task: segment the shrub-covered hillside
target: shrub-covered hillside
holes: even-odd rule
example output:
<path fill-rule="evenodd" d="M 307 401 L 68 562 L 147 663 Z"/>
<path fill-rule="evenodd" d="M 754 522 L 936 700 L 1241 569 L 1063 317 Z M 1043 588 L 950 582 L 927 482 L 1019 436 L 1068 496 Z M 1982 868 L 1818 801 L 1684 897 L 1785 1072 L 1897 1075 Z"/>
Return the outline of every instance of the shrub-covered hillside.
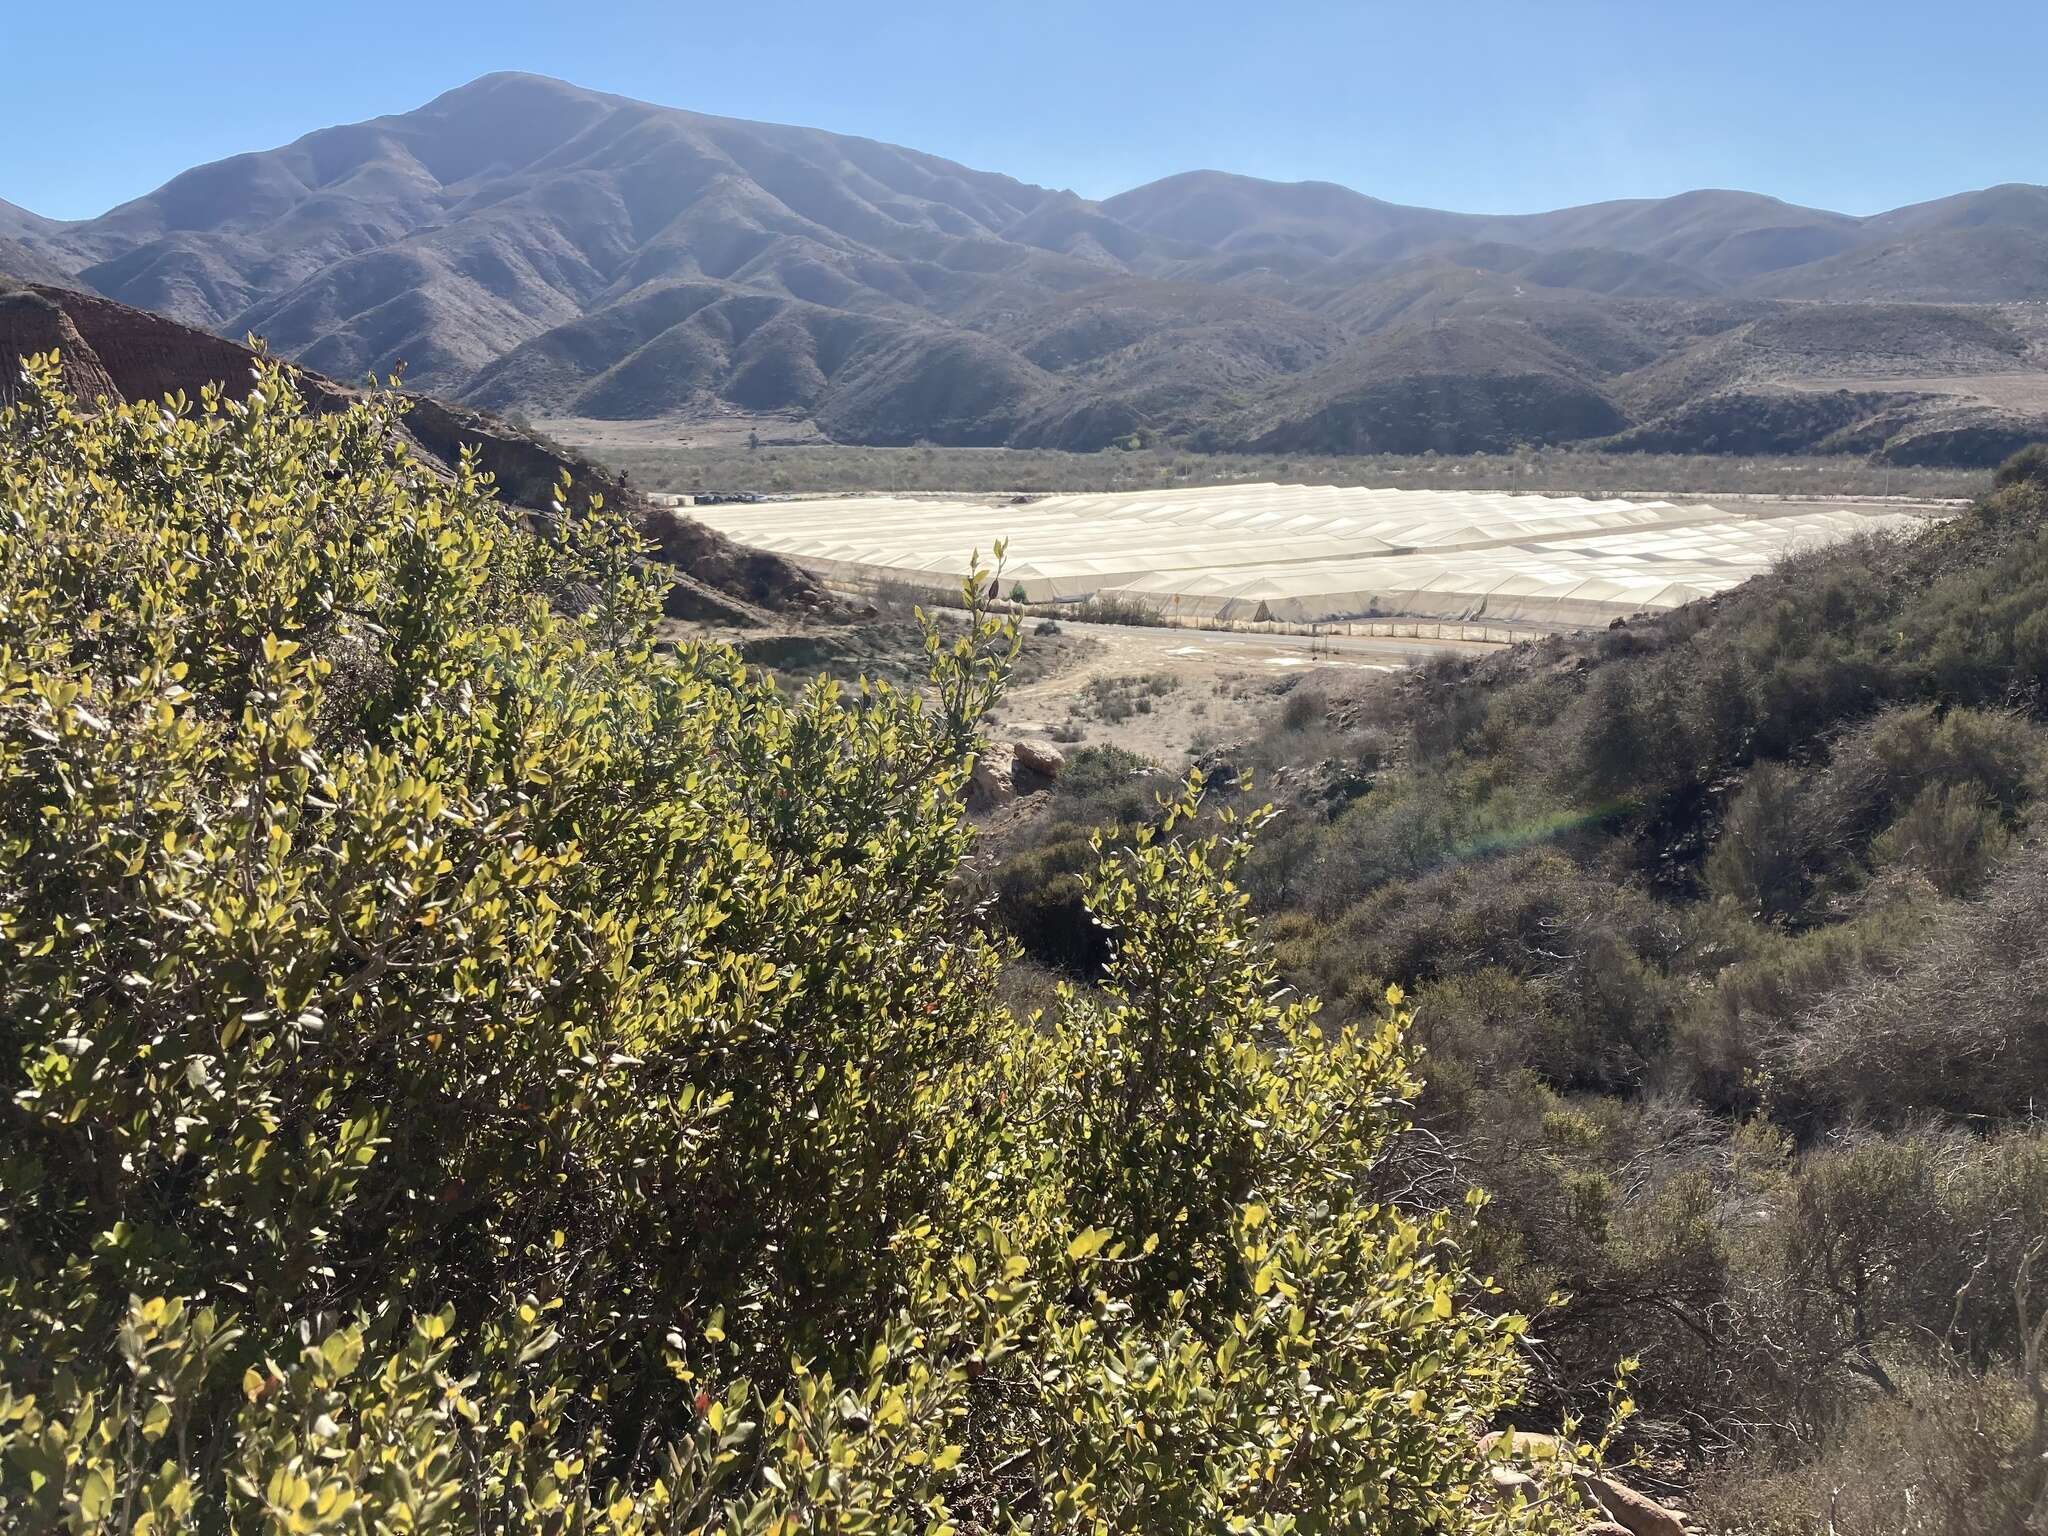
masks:
<path fill-rule="evenodd" d="M 514 525 L 472 470 L 445 484 L 398 444 L 388 397 L 315 418 L 275 369 L 244 399 L 77 415 L 41 359 L 0 429 L 0 1528 L 42 1532 L 1494 1532 L 1561 1529 L 1576 1518 L 1569 1483 L 1496 1498 L 1478 1433 L 1511 1417 L 1528 1376 L 1519 1317 L 1481 1300 L 1461 1204 L 1428 1215 L 1396 1200 L 1409 1079 L 1401 1013 L 1358 1006 L 1333 1030 L 1281 989 L 1235 882 L 1251 829 L 1192 801 L 1091 874 L 1087 902 L 1115 940 L 1097 983 L 1029 1022 L 997 1002 L 998 955 L 960 901 L 961 787 L 1015 642 L 985 616 L 931 638 L 931 687 L 779 694 L 719 648 L 656 652 L 657 602 L 624 526 L 599 508 L 572 508 L 545 538 Z"/>
<path fill-rule="evenodd" d="M 1479 1255 L 1539 1339 L 1541 1401 L 1559 1410 L 1601 1383 L 1618 1350 L 1642 1352 L 1643 1435 L 1727 1531 L 2019 1532 L 2048 1518 L 2039 1321 L 2048 1305 L 2048 1259 L 2027 1262 L 2048 1225 L 2048 892 L 2048 480 L 2038 455 L 2015 461 L 1972 512 L 1909 541 L 1870 541 L 1794 559 L 1766 578 L 1665 618 L 1432 667 L 1351 690 L 1296 695 L 1266 736 L 1216 754 L 1284 808 L 1246 869 L 1286 979 L 1323 997 L 1334 1023 L 1368 1017 L 1389 983 L 1409 989 L 1425 1082 L 1413 1155 L 1440 1180 L 1491 1190 Z M 1144 785 L 1085 767 L 992 881 L 997 912 L 1041 961 L 1085 975 L 1100 951 L 1080 898 L 1087 828 L 1124 838 L 1152 820 Z"/>

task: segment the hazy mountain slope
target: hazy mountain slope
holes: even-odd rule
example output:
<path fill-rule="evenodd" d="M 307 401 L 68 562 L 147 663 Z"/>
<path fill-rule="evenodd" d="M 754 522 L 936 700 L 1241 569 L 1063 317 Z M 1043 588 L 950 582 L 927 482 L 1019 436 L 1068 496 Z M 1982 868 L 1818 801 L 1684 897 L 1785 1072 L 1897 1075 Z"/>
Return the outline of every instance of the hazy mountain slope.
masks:
<path fill-rule="evenodd" d="M 1662 199 L 1600 204 L 1591 207 L 1489 221 L 1491 235 L 1548 251 L 1591 245 L 1659 257 L 1715 282 L 1731 282 L 1831 255 L 1857 241 L 1857 221 L 1843 215 L 1798 206 L 1751 193 L 1705 189 Z"/>
<path fill-rule="evenodd" d="M 0 234 L 20 234 L 52 222 L 4 199 L 0 199 Z"/>
<path fill-rule="evenodd" d="M 1499 452 L 1525 442 L 1555 442 L 1606 436 L 1627 426 L 1627 419 L 1601 385 L 1599 372 L 1524 321 L 1484 314 L 1413 325 L 1365 339 L 1301 379 L 1288 381 L 1255 406 L 1236 431 L 1262 450 L 1354 453 Z"/>
<path fill-rule="evenodd" d="M 1865 232 L 1887 241 L 1914 234 L 2001 225 L 2048 234 L 2048 187 L 2009 183 L 1896 209 L 1864 221 Z"/>
<path fill-rule="evenodd" d="M 1017 314 L 1007 311 L 968 317 L 969 321 L 1097 407 L 1085 415 L 1067 411 L 1056 424 L 1040 421 L 1034 431 L 1038 438 L 1066 443 L 1108 440 L 1140 429 L 1180 436 L 1198 434 L 1277 382 L 1318 366 L 1347 340 L 1341 327 L 1286 303 L 1196 284 L 1126 281 L 1082 291 Z"/>
<path fill-rule="evenodd" d="M 1855 242 L 1858 220 L 1746 193 L 1704 190 L 1659 200 L 1618 201 L 1535 215 L 1493 216 L 1455 214 L 1385 203 L 1325 182 L 1279 183 L 1215 172 L 1196 172 L 1170 177 L 1110 198 L 1103 211 L 1149 233 L 1201 244 L 1217 251 L 1272 248 L 1306 249 L 1331 259 L 1363 251 L 1391 259 L 1437 241 L 1500 242 L 1547 253 L 1590 247 L 1654 256 L 1692 270 L 1696 282 L 1741 278 L 1834 254 Z"/>
<path fill-rule="evenodd" d="M 1637 410 L 1650 415 L 1702 394 L 1737 387 L 1819 380 L 1853 382 L 1918 374 L 1972 375 L 2023 368 L 2029 352 L 2028 341 L 1998 310 L 1987 307 L 1859 303 L 1821 306 L 1773 306 L 1631 376 L 1628 395 Z"/>
<path fill-rule="evenodd" d="M 1616 446 L 1660 451 L 1880 453 L 1896 462 L 1991 462 L 2035 437 L 2048 437 L 2048 421 L 1982 396 L 1982 380 L 2022 376 L 2039 368 L 2034 344 L 2018 323 L 2017 306 L 1846 303 L 1716 307 L 1735 322 L 1613 382 L 1612 394 L 1638 424 Z"/>
<path fill-rule="evenodd" d="M 1464 236 L 1478 221 L 1466 216 L 1382 202 L 1341 186 L 1323 182 L 1278 183 L 1215 171 L 1196 171 L 1168 177 L 1105 200 L 1101 209 L 1110 217 L 1147 234 L 1220 251 L 1301 248 L 1325 258 L 1336 258 L 1369 244 L 1379 244 L 1384 255 L 1421 242 Z"/>
<path fill-rule="evenodd" d="M 1538 287 L 1573 289 L 1617 297 L 1648 298 L 1699 298 L 1717 292 L 1720 285 L 1691 269 L 1661 257 L 1595 245 L 1574 246 L 1548 251 L 1492 241 L 1460 245 L 1438 254 L 1440 259 L 1483 270 L 1510 274 Z"/>
<path fill-rule="evenodd" d="M 1832 441 L 1879 451 L 1916 433 L 1927 450 L 1971 454 L 2039 427 L 2031 390 L 1926 389 L 1921 377 L 2043 371 L 2048 345 L 2009 350 L 1963 336 L 1970 324 L 2012 328 L 1991 306 L 2048 298 L 2048 188 L 1994 187 L 1862 219 L 1716 189 L 1504 217 L 1391 204 L 1327 182 L 1279 183 L 1207 170 L 1172 176 L 1098 203 L 872 140 L 659 107 L 531 75 L 489 75 L 410 112 L 319 131 L 282 147 L 198 167 L 96 219 L 60 224 L 0 203 L 0 272 L 75 283 L 236 339 L 255 332 L 281 353 L 349 381 L 403 367 L 410 383 L 494 408 L 630 420 L 771 413 L 855 442 L 1054 443 L 1089 449 L 1139 433 L 1231 446 L 1501 445 L 1623 433 L 1622 442 Z M 1876 317 L 1870 302 L 1980 306 L 1975 318 Z M 1868 405 L 1788 401 L 1845 389 Z"/>
<path fill-rule="evenodd" d="M 22 239 L 0 233 L 0 273 L 22 281 L 71 288 L 77 287 L 77 281 L 64 266 L 40 253 Z"/>
<path fill-rule="evenodd" d="M 531 336 L 650 282 L 681 277 L 734 278 L 770 251 L 801 240 L 821 256 L 1002 267 L 1010 261 L 1001 234 L 1048 198 L 1044 190 L 909 151 L 807 130 L 738 122 L 656 107 L 531 76 L 491 75 L 412 112 L 311 135 L 283 148 L 202 167 L 61 237 L 88 282 L 107 294 L 223 331 L 260 330 L 281 349 L 349 374 L 409 360 L 417 379 L 452 385 Z M 868 285 L 913 305 L 931 284 L 870 272 Z M 991 255 L 962 261 L 960 242 L 985 242 Z M 1096 270 L 1076 260 L 1075 282 Z"/>
<path fill-rule="evenodd" d="M 1932 229 L 1883 243 L 1859 246 L 1830 258 L 1775 273 L 1751 285 L 1751 291 L 1785 297 L 1834 300 L 1883 299 L 1969 303 L 2048 300 L 2048 233 L 2002 225 L 1974 225 Z"/>

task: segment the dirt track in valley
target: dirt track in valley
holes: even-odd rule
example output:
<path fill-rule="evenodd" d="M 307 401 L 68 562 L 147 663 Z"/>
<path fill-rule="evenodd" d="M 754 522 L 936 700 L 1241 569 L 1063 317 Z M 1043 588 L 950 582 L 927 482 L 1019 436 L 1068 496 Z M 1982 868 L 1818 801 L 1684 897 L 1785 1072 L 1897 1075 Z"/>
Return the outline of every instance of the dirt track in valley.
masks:
<path fill-rule="evenodd" d="M 1351 636 L 1320 637 L 1060 622 L 1061 633 L 1092 642 L 1072 667 L 1013 689 L 997 710 L 997 727 L 1003 735 L 1057 740 L 1060 732 L 1078 729 L 1084 734 L 1071 748 L 1100 743 L 1119 746 L 1167 766 L 1177 766 L 1193 748 L 1250 734 L 1270 715 L 1276 698 L 1304 678 L 1392 671 L 1442 653 L 1478 655 L 1495 648 L 1478 643 Z M 1089 687 L 1143 698 L 1145 706 L 1119 718 L 1109 718 Z"/>

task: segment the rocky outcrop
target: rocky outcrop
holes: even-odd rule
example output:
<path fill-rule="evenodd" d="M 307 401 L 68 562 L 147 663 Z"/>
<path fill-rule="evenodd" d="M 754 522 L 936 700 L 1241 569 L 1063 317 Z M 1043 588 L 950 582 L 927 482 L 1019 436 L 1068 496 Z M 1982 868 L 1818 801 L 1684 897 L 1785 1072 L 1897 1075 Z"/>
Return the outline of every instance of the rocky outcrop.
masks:
<path fill-rule="evenodd" d="M 61 306 L 38 292 L 25 288 L 0 288 L 0 362 L 7 364 L 0 376 L 0 405 L 12 400 L 16 384 L 16 359 L 55 351 L 59 354 L 64 386 L 74 400 L 87 403 L 105 398 L 122 399 L 117 386 Z"/>
<path fill-rule="evenodd" d="M 771 610 L 821 612 L 833 606 L 828 592 L 808 573 L 775 555 L 743 546 L 674 509 L 649 506 L 637 519 L 662 560 L 679 570 L 690 572 L 704 583 L 756 605 Z"/>
<path fill-rule="evenodd" d="M 1047 781 L 1056 781 L 1067 766 L 1065 755 L 1056 747 L 1048 743 L 1026 740 L 1021 740 L 1014 744 L 1013 751 L 1016 762 L 1020 768 L 1043 777 Z"/>
<path fill-rule="evenodd" d="M 966 793 L 966 805 L 970 812 L 987 812 L 1027 795 L 1049 789 L 1064 766 L 1064 755 L 1040 743 L 989 741 L 980 746 Z"/>
<path fill-rule="evenodd" d="M 232 397 L 244 396 L 252 384 L 253 354 L 248 348 L 157 315 L 95 295 L 38 286 L 29 290 L 59 305 L 116 386 L 123 401 L 154 400 L 181 392 L 194 401 L 209 382 L 221 383 Z M 330 401 L 340 395 L 339 388 L 313 374 L 318 381 L 308 392 Z"/>
<path fill-rule="evenodd" d="M 622 484 L 590 461 L 544 444 L 493 417 L 427 396 L 409 395 L 405 426 L 407 434 L 434 459 L 453 464 L 466 446 L 476 451 L 481 467 L 491 474 L 503 499 L 524 507 L 547 508 L 564 476 L 568 479 L 573 504 L 600 495 L 608 505 L 642 511 L 640 502 Z"/>

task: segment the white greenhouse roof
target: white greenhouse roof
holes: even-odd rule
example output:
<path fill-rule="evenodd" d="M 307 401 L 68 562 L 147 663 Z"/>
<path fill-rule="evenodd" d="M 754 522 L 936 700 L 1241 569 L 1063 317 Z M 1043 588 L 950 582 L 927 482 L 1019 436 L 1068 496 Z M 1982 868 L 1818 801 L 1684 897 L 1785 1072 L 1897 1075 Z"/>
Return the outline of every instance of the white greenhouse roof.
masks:
<path fill-rule="evenodd" d="M 1406 616 L 1579 624 L 1673 606 L 1741 582 L 1793 549 L 1818 546 L 1873 529 L 1912 525 L 1912 517 L 1836 510 L 1774 516 L 1671 502 L 1263 484 L 1053 496 L 1029 501 L 863 497 L 697 506 L 696 517 L 742 543 L 776 552 L 836 582 L 956 587 L 976 552 L 986 565 L 995 541 L 1008 540 L 1003 585 L 1035 603 L 1079 600 L 1101 592 L 1187 616 L 1308 622 L 1343 617 Z"/>

